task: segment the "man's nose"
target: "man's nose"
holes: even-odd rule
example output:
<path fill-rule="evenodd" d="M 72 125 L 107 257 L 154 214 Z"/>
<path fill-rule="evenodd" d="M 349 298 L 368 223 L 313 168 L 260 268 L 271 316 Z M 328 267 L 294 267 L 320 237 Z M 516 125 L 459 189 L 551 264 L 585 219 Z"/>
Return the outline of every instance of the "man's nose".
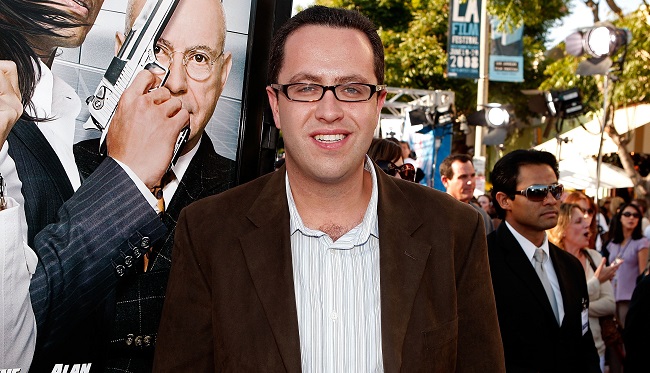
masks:
<path fill-rule="evenodd" d="M 172 94 L 181 94 L 186 92 L 187 88 L 187 73 L 184 65 L 182 56 L 179 58 L 173 59 L 169 68 L 169 75 L 165 84 L 165 87 L 169 89 Z"/>
<path fill-rule="evenodd" d="M 316 102 L 317 106 L 315 113 L 316 117 L 327 122 L 332 122 L 342 117 L 343 115 L 342 103 L 336 98 L 333 91 L 329 90 L 324 93 L 324 95 L 321 100 Z"/>

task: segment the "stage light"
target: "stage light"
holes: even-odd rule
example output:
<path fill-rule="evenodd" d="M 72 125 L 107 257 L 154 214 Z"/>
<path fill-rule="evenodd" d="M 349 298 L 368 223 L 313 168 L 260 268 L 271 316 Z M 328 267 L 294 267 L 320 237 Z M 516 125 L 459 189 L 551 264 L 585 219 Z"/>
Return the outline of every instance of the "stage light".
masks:
<path fill-rule="evenodd" d="M 512 108 L 508 105 L 504 105 L 496 103 L 490 103 L 483 106 L 484 108 L 468 115 L 467 114 L 466 121 L 469 126 L 487 126 L 489 128 L 482 141 L 484 145 L 490 146 L 503 144 L 509 132 L 511 118 L 509 110 Z"/>
<path fill-rule="evenodd" d="M 610 24 L 597 24 L 593 27 L 579 30 L 568 36 L 565 40 L 566 52 L 575 56 L 579 56 L 586 53 L 593 57 L 597 57 L 611 56 L 622 46 L 627 44 L 631 39 L 631 33 L 626 29 L 615 28 Z"/>
<path fill-rule="evenodd" d="M 510 123 L 510 116 L 507 110 L 501 107 L 488 107 L 486 110 L 486 120 L 488 125 L 492 127 L 497 128 L 502 127 Z"/>
<path fill-rule="evenodd" d="M 527 90 L 521 90 L 525 95 L 529 96 L 528 103 L 529 110 L 539 115 L 552 117 L 569 118 L 575 117 L 583 113 L 584 109 L 580 92 L 578 88 L 573 88 L 563 91 L 549 91 Z"/>
<path fill-rule="evenodd" d="M 494 128 L 499 128 L 506 127 L 510 122 L 510 115 L 507 106 L 496 103 L 491 103 L 484 105 L 484 108 L 467 116 L 468 125 L 479 126 L 488 126 Z"/>

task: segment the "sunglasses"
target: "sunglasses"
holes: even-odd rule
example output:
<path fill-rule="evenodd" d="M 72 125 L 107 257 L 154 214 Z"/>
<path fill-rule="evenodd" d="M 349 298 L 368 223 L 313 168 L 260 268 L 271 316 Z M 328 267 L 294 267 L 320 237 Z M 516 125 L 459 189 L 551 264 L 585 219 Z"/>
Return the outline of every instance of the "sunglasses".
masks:
<path fill-rule="evenodd" d="M 642 216 L 640 214 L 636 213 L 627 212 L 623 212 L 621 215 L 628 218 L 630 217 L 634 217 L 634 218 L 638 219 Z"/>
<path fill-rule="evenodd" d="M 523 190 L 514 192 L 514 195 L 521 195 L 525 196 L 529 200 L 535 202 L 540 202 L 544 200 L 547 196 L 549 192 L 556 200 L 560 200 L 561 197 L 564 191 L 563 185 L 555 183 L 555 184 L 546 185 L 534 184 Z"/>
<path fill-rule="evenodd" d="M 395 176 L 399 173 L 400 177 L 403 179 L 414 182 L 416 174 L 415 168 L 412 164 L 406 163 L 401 166 L 396 166 L 393 162 L 387 161 L 376 161 L 377 165 L 387 174 L 391 176 Z"/>

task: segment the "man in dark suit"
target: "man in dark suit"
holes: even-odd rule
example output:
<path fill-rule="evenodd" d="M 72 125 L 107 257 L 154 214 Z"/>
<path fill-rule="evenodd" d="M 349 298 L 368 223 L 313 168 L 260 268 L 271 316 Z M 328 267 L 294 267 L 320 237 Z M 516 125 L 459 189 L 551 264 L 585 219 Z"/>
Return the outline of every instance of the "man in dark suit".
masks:
<path fill-rule="evenodd" d="M 231 53 L 224 51 L 226 32 L 224 13 L 221 2 L 216 0 L 185 0 L 180 2 L 157 43 L 157 58 L 162 63 L 166 62 L 170 72 L 164 86 L 174 98 L 178 98 L 189 112 L 191 132 L 189 139 L 172 171 L 174 176 L 162 185 L 161 216 L 168 233 L 160 239 L 151 242 L 151 248 L 144 257 L 145 263 L 134 264 L 136 270 L 122 281 L 95 313 L 88 315 L 74 328 L 70 339 L 77 343 L 60 343 L 35 363 L 51 370 L 54 363 L 75 363 L 93 361 L 93 369 L 103 368 L 107 371 L 132 372 L 151 372 L 159 322 L 170 270 L 175 227 L 181 209 L 198 199 L 219 193 L 233 186 L 236 178 L 236 163 L 216 153 L 210 139 L 203 131 L 211 118 L 231 68 Z M 90 177 L 106 158 L 98 153 L 99 139 L 85 141 L 75 145 L 75 157 L 82 177 Z M 127 7 L 127 26 L 132 25 L 144 5 L 146 0 L 131 0 Z M 124 38 L 119 34 L 117 50 Z M 95 330 L 91 335 L 87 330 Z"/>
<path fill-rule="evenodd" d="M 238 188 L 204 199 L 183 210 L 178 224 L 171 272 L 155 356 L 154 371 L 227 371 L 250 372 L 370 371 L 501 372 L 504 367 L 493 296 L 489 279 L 483 223 L 477 211 L 440 192 L 383 174 L 366 156 L 386 95 L 383 84 L 383 47 L 372 22 L 357 12 L 316 6 L 299 13 L 278 30 L 271 45 L 269 98 L 276 126 L 282 130 L 286 152 L 286 164 L 277 171 Z M 415 216 L 412 211 L 426 205 L 422 216 Z"/>
<path fill-rule="evenodd" d="M 584 271 L 576 258 L 547 241 L 546 230 L 557 225 L 559 201 L 564 189 L 558 182 L 558 168 L 556 158 L 550 153 L 531 150 L 516 150 L 506 155 L 497 162 L 491 174 L 493 199 L 499 215 L 504 221 L 497 230 L 488 236 L 489 261 L 506 361 L 506 369 L 511 372 L 600 372 L 599 360 L 588 324 L 588 296 Z"/>

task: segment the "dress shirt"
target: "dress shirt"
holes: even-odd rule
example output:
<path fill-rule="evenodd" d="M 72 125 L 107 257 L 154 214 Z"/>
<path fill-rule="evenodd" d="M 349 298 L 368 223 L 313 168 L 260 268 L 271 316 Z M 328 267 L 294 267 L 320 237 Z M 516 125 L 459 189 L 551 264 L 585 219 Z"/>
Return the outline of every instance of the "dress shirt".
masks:
<path fill-rule="evenodd" d="M 534 254 L 536 249 L 541 248 L 546 254 L 546 259 L 543 264 L 544 269 L 551 284 L 555 298 L 557 303 L 559 316 L 560 320 L 563 320 L 565 314 L 561 292 L 557 275 L 553 266 L 551 259 L 548 240 L 546 234 L 542 244 L 539 248 L 518 232 L 505 220 L 506 225 L 520 245 L 533 267 L 535 266 Z"/>
<path fill-rule="evenodd" d="M 163 196 L 165 204 L 165 209 L 167 209 L 172 198 L 179 185 L 181 180 L 189 165 L 193 157 L 197 152 L 202 139 L 201 137 L 193 149 L 178 158 L 176 164 L 172 166 L 172 170 L 176 176 L 174 180 L 173 180 L 163 187 Z M 156 213 L 160 213 L 161 212 L 158 206 L 158 201 L 149 189 L 127 165 L 115 159 L 116 163 L 118 163 L 132 180 L 147 200 Z"/>
<path fill-rule="evenodd" d="M 36 342 L 36 323 L 31 304 L 29 290 L 30 280 L 36 268 L 37 262 L 37 256 L 27 245 L 22 233 L 26 231 L 26 228 L 21 229 L 20 225 L 25 219 L 20 219 L 20 215 L 24 214 L 15 200 L 11 197 L 6 197 L 7 209 L 0 211 L 0 340 L 0 370 L 20 368 L 22 372 L 27 372 L 31 364 Z"/>
<path fill-rule="evenodd" d="M 366 157 L 364 171 L 370 173 L 372 180 L 371 198 L 362 222 L 335 242 L 324 232 L 306 227 L 297 210 L 291 191 L 288 175 L 285 180 L 290 216 L 290 228 L 293 272 L 300 341 L 302 371 L 309 372 L 383 372 L 381 327 L 380 280 L 378 224 L 377 212 L 378 192 L 376 175 L 370 159 Z"/>
<path fill-rule="evenodd" d="M 80 110 L 80 102 L 79 98 L 72 88 L 60 79 L 53 76 L 51 70 L 39 60 L 41 71 L 41 77 L 36 85 L 32 101 L 34 107 L 28 107 L 27 111 L 33 116 L 52 119 L 41 123 L 37 123 L 37 126 L 52 147 L 59 158 L 74 190 L 80 186 L 80 177 L 74 160 L 73 147 L 75 119 Z M 27 225 L 24 210 L 24 198 L 22 194 L 22 184 L 19 178 L 14 160 L 8 154 L 8 148 L 12 145 L 6 140 L 0 151 L 0 172 L 5 179 L 7 194 L 16 201 L 21 212 L 17 217 L 21 221 L 19 226 L 26 228 L 23 233 L 24 241 L 27 242 Z"/>
<path fill-rule="evenodd" d="M 81 109 L 81 102 L 74 89 L 61 79 L 54 76 L 49 68 L 39 60 L 41 71 L 41 76 L 36 86 L 31 100 L 34 106 L 34 111 L 28 106 L 27 111 L 33 116 L 50 119 L 51 120 L 35 123 L 57 155 L 74 190 L 78 189 L 81 184 L 80 176 L 74 159 L 73 147 L 76 119 Z"/>

